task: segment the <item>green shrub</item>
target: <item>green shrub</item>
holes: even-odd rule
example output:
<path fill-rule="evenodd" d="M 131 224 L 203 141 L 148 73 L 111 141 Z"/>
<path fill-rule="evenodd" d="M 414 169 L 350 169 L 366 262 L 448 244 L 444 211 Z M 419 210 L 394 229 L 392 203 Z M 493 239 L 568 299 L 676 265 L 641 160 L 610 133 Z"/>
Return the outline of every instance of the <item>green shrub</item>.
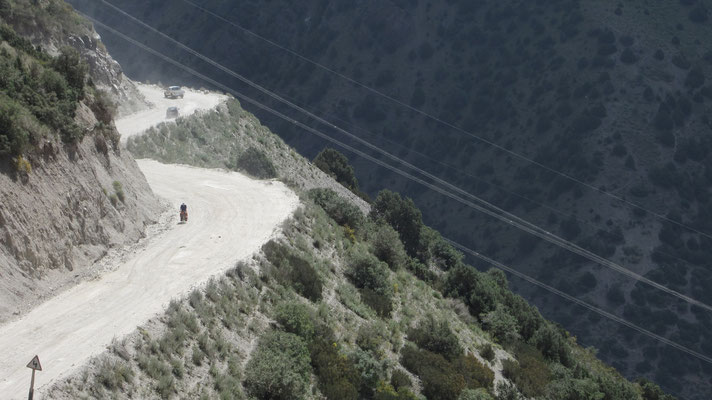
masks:
<path fill-rule="evenodd" d="M 538 397 L 545 394 L 547 386 L 551 380 L 551 373 L 541 354 L 534 348 L 525 344 L 519 344 L 515 350 L 517 361 L 507 360 L 503 360 L 503 375 L 515 383 L 518 389 L 527 397 Z"/>
<path fill-rule="evenodd" d="M 413 384 L 411 379 L 409 375 L 403 371 L 399 369 L 393 371 L 390 381 L 391 385 L 397 390 L 401 388 L 412 388 Z"/>
<path fill-rule="evenodd" d="M 55 70 L 61 73 L 69 87 L 73 89 L 77 92 L 79 99 L 83 98 L 84 81 L 88 71 L 88 67 L 83 61 L 78 51 L 72 47 L 66 46 L 60 50 L 60 54 L 54 59 L 52 64 Z"/>
<path fill-rule="evenodd" d="M 442 270 L 446 271 L 461 265 L 464 255 L 443 239 L 439 232 L 427 227 L 423 227 L 421 234 L 421 242 L 426 242 L 422 245 L 427 247 L 430 256 L 431 262 Z M 425 239 L 430 237 L 430 240 Z"/>
<path fill-rule="evenodd" d="M 412 257 L 417 257 L 421 247 L 420 238 L 423 225 L 421 212 L 409 198 L 404 199 L 397 193 L 387 190 L 382 190 L 378 195 L 374 201 L 369 216 L 376 221 L 383 221 L 389 224 L 398 232 L 402 242 L 408 255 Z"/>
<path fill-rule="evenodd" d="M 494 372 L 478 360 L 471 354 L 459 356 L 453 363 L 457 371 L 464 377 L 467 388 L 492 388 L 494 380 Z"/>
<path fill-rule="evenodd" d="M 337 224 L 350 227 L 356 229 L 360 227 L 364 217 L 360 209 L 346 200 L 340 197 L 337 193 L 330 189 L 320 188 L 312 189 L 307 192 L 308 196 L 318 205 L 323 208 L 327 215 L 333 219 Z"/>
<path fill-rule="evenodd" d="M 123 203 L 125 202 L 125 195 L 123 191 L 122 184 L 118 181 L 114 181 L 113 184 L 114 191 L 119 201 Z"/>
<path fill-rule="evenodd" d="M 492 396 L 486 390 L 482 388 L 476 389 L 466 389 L 461 392 L 457 400 L 493 400 Z"/>
<path fill-rule="evenodd" d="M 374 255 L 380 260 L 388 264 L 391 270 L 397 270 L 404 267 L 408 258 L 403 245 L 397 233 L 390 225 L 384 224 L 376 224 L 368 234 L 368 242 Z"/>
<path fill-rule="evenodd" d="M 376 311 L 381 317 L 390 315 L 392 308 L 393 287 L 391 285 L 388 267 L 386 263 L 380 261 L 362 246 L 357 245 L 352 249 L 348 259 L 348 268 L 346 273 L 356 287 L 360 289 L 362 301 Z"/>
<path fill-rule="evenodd" d="M 303 304 L 292 302 L 286 302 L 279 305 L 276 310 L 276 315 L 275 319 L 284 327 L 285 331 L 295 334 L 307 341 L 311 340 L 314 334 L 314 318 L 312 310 L 307 306 Z"/>
<path fill-rule="evenodd" d="M 382 381 L 379 382 L 374 394 L 373 399 L 376 400 L 416 400 L 419 398 L 409 390 L 411 389 L 403 387 L 396 389 L 392 386 Z"/>
<path fill-rule="evenodd" d="M 512 316 L 505 307 L 498 303 L 495 310 L 487 313 L 481 318 L 485 329 L 493 335 L 500 343 L 514 341 L 519 338 L 519 326 L 515 317 Z"/>
<path fill-rule="evenodd" d="M 375 353 L 379 351 L 380 347 L 386 339 L 384 335 L 385 327 L 382 323 L 370 323 L 368 324 L 363 324 L 359 327 L 356 340 L 356 344 L 362 349 L 366 351 L 370 351 Z"/>
<path fill-rule="evenodd" d="M 480 354 L 483 358 L 490 362 L 492 362 L 493 361 L 495 357 L 495 353 L 493 347 L 490 343 L 486 343 L 481 349 Z"/>
<path fill-rule="evenodd" d="M 531 339 L 531 343 L 549 360 L 559 362 L 566 365 L 570 362 L 571 357 L 569 347 L 564 336 L 550 324 L 545 324 L 536 331 Z"/>
<path fill-rule="evenodd" d="M 361 376 L 359 372 L 352 363 L 350 359 L 340 354 L 338 348 L 332 337 L 328 337 L 328 335 L 317 336 L 310 346 L 311 360 L 315 375 L 317 376 L 319 389 L 326 398 L 333 399 L 355 400 L 359 398 L 359 392 L 358 390 L 361 385 Z"/>
<path fill-rule="evenodd" d="M 309 387 L 310 365 L 310 359 L 309 352 L 305 343 L 299 336 L 287 332 L 274 331 L 263 336 L 246 367 L 244 386 L 249 394 L 262 399 L 288 400 L 304 397 Z"/>
<path fill-rule="evenodd" d="M 277 172 L 275 167 L 269 158 L 260 150 L 254 147 L 249 147 L 241 154 L 236 158 L 235 165 L 237 169 L 245 172 L 250 175 L 259 179 L 269 179 L 277 176 Z"/>
<path fill-rule="evenodd" d="M 121 362 L 115 362 L 107 360 L 103 360 L 99 366 L 96 380 L 104 386 L 108 391 L 115 391 L 121 388 L 124 383 L 131 383 L 134 376 L 133 370 L 127 365 Z"/>
<path fill-rule="evenodd" d="M 30 132 L 25 128 L 21 122 L 23 119 L 27 118 L 29 113 L 17 102 L 8 98 L 0 92 L 0 156 L 14 155 L 18 155 L 24 152 L 29 143 Z"/>
<path fill-rule="evenodd" d="M 495 305 L 503 303 L 505 290 L 492 275 L 484 274 L 477 271 L 472 266 L 459 266 L 447 272 L 448 273 L 445 280 L 445 291 L 448 295 L 461 298 L 468 306 L 472 315 L 483 317 L 481 314 L 485 314 L 495 309 Z"/>
<path fill-rule="evenodd" d="M 383 318 L 389 317 L 393 309 L 392 296 L 390 293 L 384 294 L 380 293 L 368 288 L 362 288 L 360 291 L 363 303 L 367 305 L 377 313 L 377 315 Z"/>
<path fill-rule="evenodd" d="M 348 357 L 360 374 L 360 384 L 359 393 L 361 398 L 371 398 L 379 382 L 386 378 L 386 360 L 378 361 L 371 352 L 365 351 L 358 348 L 350 352 Z"/>
<path fill-rule="evenodd" d="M 362 246 L 357 245 L 351 251 L 348 258 L 348 265 L 347 274 L 356 287 L 370 289 L 380 294 L 390 294 L 392 290 L 389 277 L 389 272 L 387 264 L 379 260 L 369 252 Z"/>
<path fill-rule="evenodd" d="M 314 267 L 305 259 L 296 254 L 296 252 L 288 247 L 273 240 L 261 247 L 268 261 L 274 266 L 273 274 L 278 282 L 286 286 L 291 286 L 298 293 L 312 301 L 316 301 L 320 300 L 322 295 L 323 281 Z"/>
<path fill-rule="evenodd" d="M 436 273 L 429 268 L 418 260 L 414 258 L 409 258 L 406 264 L 406 268 L 415 275 L 419 279 L 431 284 L 437 281 L 438 277 Z"/>
<path fill-rule="evenodd" d="M 313 161 L 315 166 L 334 178 L 339 183 L 350 190 L 354 191 L 358 191 L 358 182 L 355 176 L 354 171 L 349 162 L 346 156 L 345 156 L 336 150 L 331 148 L 326 148 L 317 155 Z"/>
<path fill-rule="evenodd" d="M 466 386 L 464 377 L 456 371 L 452 364 L 441 355 L 425 350 L 417 349 L 415 346 L 408 344 L 401 351 L 401 362 L 403 366 L 420 377 L 423 387 L 423 394 L 430 400 L 449 400 L 456 399 L 460 393 Z"/>
<path fill-rule="evenodd" d="M 408 339 L 414 342 L 421 348 L 441 355 L 452 361 L 463 354 L 463 350 L 456 335 L 452 331 L 449 324 L 446 319 L 436 320 L 433 315 L 429 315 L 419 323 L 417 327 L 408 331 Z"/>
<path fill-rule="evenodd" d="M 522 398 L 520 394 L 515 385 L 504 381 L 501 381 L 497 386 L 497 393 L 496 400 L 521 400 Z"/>

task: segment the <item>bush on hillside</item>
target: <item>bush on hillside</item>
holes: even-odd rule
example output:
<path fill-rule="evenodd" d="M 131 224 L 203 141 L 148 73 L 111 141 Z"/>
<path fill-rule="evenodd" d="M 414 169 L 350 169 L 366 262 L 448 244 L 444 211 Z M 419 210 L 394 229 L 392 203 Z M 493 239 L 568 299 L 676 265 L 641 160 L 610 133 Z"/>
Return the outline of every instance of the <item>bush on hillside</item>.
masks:
<path fill-rule="evenodd" d="M 276 168 L 269 158 L 260 150 L 254 147 L 249 147 L 241 154 L 236 158 L 235 165 L 237 169 L 245 172 L 250 175 L 259 179 L 270 179 L 277 176 Z"/>
<path fill-rule="evenodd" d="M 399 370 L 394 370 L 391 376 L 390 382 L 393 387 L 397 390 L 401 388 L 411 388 L 413 385 L 412 381 L 409 375 L 402 370 L 398 369 Z"/>
<path fill-rule="evenodd" d="M 380 261 L 374 256 L 360 246 L 351 252 L 348 262 L 347 276 L 351 279 L 355 286 L 360 289 L 362 300 L 382 317 L 390 315 L 392 308 L 393 287 L 391 285 L 389 275 L 388 265 Z"/>
<path fill-rule="evenodd" d="M 350 190 L 354 191 L 358 191 L 358 182 L 355 176 L 355 173 L 346 156 L 334 149 L 330 148 L 324 148 L 315 158 L 313 162 L 315 166 L 334 178 L 339 183 Z"/>
<path fill-rule="evenodd" d="M 395 271 L 403 267 L 408 259 L 406 252 L 397 232 L 389 224 L 374 224 L 368 234 L 368 242 L 374 255 L 381 261 L 385 262 L 391 269 Z"/>
<path fill-rule="evenodd" d="M 81 100 L 84 96 L 84 85 L 88 70 L 88 66 L 84 63 L 78 50 L 68 46 L 64 46 L 60 51 L 60 54 L 53 60 L 52 64 L 53 68 L 62 74 L 70 88 L 76 91 L 77 98 Z"/>
<path fill-rule="evenodd" d="M 299 336 L 306 341 L 310 341 L 313 337 L 315 330 L 313 312 L 307 305 L 291 301 L 280 304 L 276 309 L 276 314 L 275 319 L 287 332 L 295 334 Z"/>
<path fill-rule="evenodd" d="M 494 372 L 482 363 L 475 357 L 471 354 L 462 355 L 454 361 L 455 368 L 463 375 L 467 388 L 492 388 L 494 380 Z"/>
<path fill-rule="evenodd" d="M 410 371 L 419 376 L 423 387 L 423 394 L 430 400 L 449 400 L 456 399 L 460 393 L 466 386 L 464 377 L 456 371 L 453 365 L 441 355 L 425 350 L 419 349 L 415 346 L 411 344 L 407 344 L 401 351 L 401 364 Z"/>
<path fill-rule="evenodd" d="M 503 360 L 503 368 L 502 372 L 505 377 L 515 383 L 516 387 L 527 397 L 538 397 L 545 394 L 547 386 L 551 380 L 551 375 L 549 369 L 540 353 L 534 349 L 525 345 L 520 345 L 516 350 L 517 361 L 507 360 Z"/>
<path fill-rule="evenodd" d="M 362 288 L 360 291 L 362 302 L 375 311 L 380 317 L 384 318 L 389 317 L 393 308 L 393 302 L 392 295 L 388 293 L 380 293 L 372 289 L 366 288 Z"/>
<path fill-rule="evenodd" d="M 311 372 L 309 352 L 305 343 L 299 336 L 290 333 L 275 331 L 267 334 L 261 338 L 258 345 L 246 367 L 244 385 L 248 393 L 252 396 L 263 399 L 288 400 L 305 397 L 309 385 L 309 377 Z"/>
<path fill-rule="evenodd" d="M 483 387 L 478 389 L 467 389 L 463 390 L 457 400 L 493 400 L 493 398 Z"/>
<path fill-rule="evenodd" d="M 570 363 L 571 358 L 569 346 L 564 336 L 550 324 L 543 324 L 534 334 L 531 339 L 531 343 L 541 352 L 546 359 L 566 365 Z"/>
<path fill-rule="evenodd" d="M 416 343 L 419 347 L 441 355 L 451 360 L 456 358 L 463 354 L 463 350 L 456 335 L 452 331 L 448 322 L 444 319 L 438 320 L 432 315 L 428 315 L 415 327 L 408 331 L 408 339 Z"/>
<path fill-rule="evenodd" d="M 350 227 L 356 229 L 362 225 L 362 221 L 364 217 L 360 209 L 348 201 L 344 199 L 331 189 L 321 188 L 316 188 L 308 191 L 307 193 L 310 198 L 325 211 L 327 215 L 333 219 L 337 224 Z"/>
<path fill-rule="evenodd" d="M 370 289 L 382 294 L 391 293 L 392 289 L 390 283 L 388 266 L 363 248 L 359 246 L 349 254 L 347 274 L 355 286 L 361 289 L 365 288 Z"/>
<path fill-rule="evenodd" d="M 5 129 L 0 130 L 0 155 L 13 156 L 21 154 L 32 144 L 38 143 L 42 137 L 48 136 L 56 133 L 66 143 L 77 143 L 83 137 L 83 131 L 74 120 L 78 100 L 83 97 L 86 66 L 82 63 L 76 50 L 63 48 L 59 56 L 54 59 L 44 53 L 38 51 L 28 42 L 20 38 L 9 26 L 1 25 L 0 36 L 15 48 L 0 48 L 0 112 L 0 126 Z"/>
<path fill-rule="evenodd" d="M 519 327 L 516 318 L 510 314 L 506 308 L 501 304 L 497 304 L 495 310 L 488 312 L 481 317 L 485 329 L 493 335 L 493 337 L 501 343 L 510 342 L 519 339 Z"/>
<path fill-rule="evenodd" d="M 463 263 L 464 255 L 456 249 L 442 237 L 440 233 L 426 226 L 421 229 L 421 242 L 423 247 L 427 248 L 428 252 L 428 261 L 443 270 L 447 271 Z M 424 259 L 426 257 L 420 257 Z"/>
<path fill-rule="evenodd" d="M 328 335 L 322 336 L 318 335 L 310 345 L 311 362 L 318 381 L 318 385 L 321 392 L 328 399 L 356 400 L 360 397 L 358 389 L 361 385 L 361 375 L 353 364 L 350 359 L 340 354 L 338 347 L 335 343 L 334 338 Z"/>
<path fill-rule="evenodd" d="M 288 247 L 273 240 L 261 247 L 267 259 L 274 267 L 265 273 L 266 276 L 272 276 L 281 284 L 292 287 L 298 293 L 312 301 L 317 301 L 321 299 L 322 293 L 323 281 L 314 267 L 305 259 L 300 256 L 293 250 Z"/>
<path fill-rule="evenodd" d="M 369 216 L 376 221 L 383 221 L 391 225 L 399 234 L 408 255 L 412 257 L 417 257 L 420 247 L 421 230 L 423 225 L 421 212 L 409 198 L 404 199 L 397 193 L 387 190 L 382 190 L 377 196 L 373 203 Z"/>
<path fill-rule="evenodd" d="M 395 389 L 394 387 L 382 381 L 378 385 L 374 394 L 373 399 L 376 400 L 418 400 L 419 398 L 408 389 L 406 388 Z"/>
<path fill-rule="evenodd" d="M 406 268 L 411 272 L 419 279 L 423 281 L 432 285 L 437 281 L 438 275 L 433 271 L 429 269 L 426 265 L 422 263 L 418 260 L 414 258 L 410 258 L 406 264 Z"/>

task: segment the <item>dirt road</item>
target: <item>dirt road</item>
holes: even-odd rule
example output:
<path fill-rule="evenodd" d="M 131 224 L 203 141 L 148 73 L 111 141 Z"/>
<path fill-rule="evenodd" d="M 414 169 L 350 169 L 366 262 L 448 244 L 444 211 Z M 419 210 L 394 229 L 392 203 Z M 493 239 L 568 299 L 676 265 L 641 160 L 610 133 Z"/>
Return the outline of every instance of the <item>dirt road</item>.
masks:
<path fill-rule="evenodd" d="M 171 202 L 176 212 L 176 223 L 172 228 L 149 240 L 148 245 L 99 279 L 82 283 L 47 301 L 18 320 L 0 326 L 0 399 L 26 399 L 29 387 L 30 369 L 25 367 L 35 354 L 39 355 L 43 370 L 36 375 L 36 399 L 41 397 L 42 388 L 82 366 L 91 356 L 101 353 L 114 338 L 120 338 L 165 309 L 171 299 L 185 295 L 194 287 L 234 266 L 236 262 L 251 255 L 276 232 L 281 222 L 288 218 L 298 205 L 298 197 L 281 182 L 257 181 L 237 173 L 175 165 L 165 165 L 151 160 L 140 160 L 139 165 L 155 193 Z M 164 119 L 157 118 L 155 108 L 151 117 L 146 111 L 134 115 L 135 120 L 126 119 L 121 127 L 139 132 Z M 205 95 L 201 96 L 185 96 L 205 109 L 215 106 L 219 95 Z M 177 224 L 177 210 L 181 202 L 188 204 L 189 220 L 188 224 Z"/>
<path fill-rule="evenodd" d="M 163 92 L 163 88 L 154 85 L 150 85 L 135 83 L 139 90 L 148 102 L 152 104 L 152 108 L 120 118 L 115 121 L 118 130 L 121 134 L 121 141 L 123 142 L 130 137 L 139 134 L 149 128 L 162 122 L 171 121 L 171 119 L 166 118 L 166 111 L 168 107 L 174 106 L 178 108 L 179 112 L 179 116 L 186 117 L 198 111 L 210 110 L 214 108 L 222 102 L 227 100 L 227 96 L 211 92 L 204 93 L 201 91 L 184 88 L 185 94 L 184 99 L 170 99 L 164 98 Z"/>

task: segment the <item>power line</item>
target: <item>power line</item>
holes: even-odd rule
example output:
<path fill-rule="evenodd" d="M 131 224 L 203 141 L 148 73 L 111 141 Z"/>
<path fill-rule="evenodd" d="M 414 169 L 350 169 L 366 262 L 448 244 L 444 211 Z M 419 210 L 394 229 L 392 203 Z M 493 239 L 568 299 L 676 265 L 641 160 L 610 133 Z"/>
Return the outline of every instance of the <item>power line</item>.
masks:
<path fill-rule="evenodd" d="M 355 148 L 298 121 L 254 100 L 219 82 L 202 74 L 187 66 L 137 41 L 85 14 L 78 12 L 87 19 L 129 42 L 203 80 L 216 86 L 257 107 L 289 122 L 339 146 L 394 172 L 424 185 L 449 197 L 455 196 L 445 190 L 375 158 Z M 605 317 L 614 320 L 650 337 L 675 348 L 701 360 L 712 364 L 712 358 L 706 356 L 661 336 L 653 333 L 623 319 L 600 309 L 532 278 L 484 256 L 455 242 L 446 239 L 454 246 L 487 262 L 497 266 L 515 275 L 550 291 L 570 301 L 574 302 L 600 314 Z"/>
<path fill-rule="evenodd" d="M 567 300 L 590 310 L 604 317 L 619 323 L 651 338 L 677 349 L 712 365 L 712 358 L 698 352 L 652 332 L 624 319 L 568 294 L 535 279 L 471 249 L 458 243 L 446 238 L 449 243 L 460 250 L 480 259 L 485 262 L 518 277 L 532 284 L 542 288 Z"/>
<path fill-rule="evenodd" d="M 443 125 L 461 134 L 468 136 L 517 158 L 539 167 L 564 178 L 577 183 L 589 189 L 612 198 L 618 201 L 650 214 L 657 218 L 674 224 L 711 239 L 712 235 L 692 227 L 680 221 L 676 221 L 662 214 L 654 212 L 639 204 L 626 199 L 613 193 L 594 186 L 564 172 L 555 169 L 526 156 L 506 148 L 490 140 L 465 130 L 434 115 L 415 107 L 332 69 L 297 52 L 279 44 L 252 31 L 189 0 L 181 0 L 184 2 L 244 32 L 284 51 L 300 59 L 339 77 L 380 97 L 395 103 L 427 118 Z"/>
<path fill-rule="evenodd" d="M 469 199 L 464 199 L 449 192 L 438 190 L 437 191 L 461 203 L 526 232 L 618 272 L 629 277 L 647 284 L 682 300 L 711 311 L 712 307 L 704 303 L 656 282 L 560 237 L 530 222 L 452 184 L 416 166 L 353 134 L 273 92 L 191 48 L 108 2 L 101 0 L 105 4 L 116 11 L 202 60 L 278 101 L 283 103 L 300 112 L 360 143 L 370 149 L 412 170 Z M 297 121 L 289 116 L 290 120 Z M 421 179 L 421 183 L 426 182 Z"/>

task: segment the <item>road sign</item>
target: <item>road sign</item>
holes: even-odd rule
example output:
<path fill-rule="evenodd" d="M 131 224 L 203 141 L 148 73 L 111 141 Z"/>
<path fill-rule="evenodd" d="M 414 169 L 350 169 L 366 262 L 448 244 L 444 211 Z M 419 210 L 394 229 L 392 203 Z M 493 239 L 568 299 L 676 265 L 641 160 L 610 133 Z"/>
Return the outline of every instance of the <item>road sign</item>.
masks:
<path fill-rule="evenodd" d="M 27 364 L 27 367 L 32 369 L 42 371 L 42 368 L 39 359 L 37 355 L 35 355 L 33 359 Z"/>
<path fill-rule="evenodd" d="M 33 400 L 34 389 L 35 373 L 37 371 L 41 371 L 42 369 L 38 356 L 39 355 L 35 355 L 34 357 L 27 365 L 28 368 L 32 369 L 32 373 L 30 390 L 29 391 L 28 400 Z"/>

